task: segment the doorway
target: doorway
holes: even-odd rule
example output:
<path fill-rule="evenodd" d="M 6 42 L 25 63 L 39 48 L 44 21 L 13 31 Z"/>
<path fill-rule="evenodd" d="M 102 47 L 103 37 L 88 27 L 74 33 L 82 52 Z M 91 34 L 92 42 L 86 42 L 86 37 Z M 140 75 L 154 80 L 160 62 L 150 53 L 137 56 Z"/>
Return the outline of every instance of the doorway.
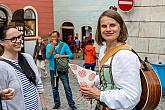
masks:
<path fill-rule="evenodd" d="M 86 38 L 84 37 L 88 37 L 91 33 L 92 36 L 92 27 L 90 26 L 85 26 L 81 27 L 82 40 Z"/>
<path fill-rule="evenodd" d="M 66 44 L 68 40 L 68 36 L 70 36 L 70 35 L 74 37 L 74 25 L 70 22 L 64 22 L 62 25 L 62 39 Z"/>

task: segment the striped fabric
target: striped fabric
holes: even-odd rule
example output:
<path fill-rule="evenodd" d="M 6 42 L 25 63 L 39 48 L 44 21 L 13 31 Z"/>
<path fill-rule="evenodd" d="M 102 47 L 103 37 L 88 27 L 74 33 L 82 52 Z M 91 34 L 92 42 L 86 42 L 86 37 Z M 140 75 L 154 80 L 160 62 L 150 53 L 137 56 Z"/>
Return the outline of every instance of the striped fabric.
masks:
<path fill-rule="evenodd" d="M 21 73 L 19 70 L 15 69 L 16 73 L 17 73 L 18 77 L 20 80 L 23 88 L 24 100 L 25 106 L 25 110 L 38 110 L 39 108 L 39 102 L 38 104 L 39 100 L 38 93 L 37 94 L 37 89 L 34 84 L 33 84 L 29 81 L 25 75 L 26 74 Z M 17 61 L 12 61 L 14 65 L 15 64 L 17 67 L 21 68 L 18 63 Z"/>

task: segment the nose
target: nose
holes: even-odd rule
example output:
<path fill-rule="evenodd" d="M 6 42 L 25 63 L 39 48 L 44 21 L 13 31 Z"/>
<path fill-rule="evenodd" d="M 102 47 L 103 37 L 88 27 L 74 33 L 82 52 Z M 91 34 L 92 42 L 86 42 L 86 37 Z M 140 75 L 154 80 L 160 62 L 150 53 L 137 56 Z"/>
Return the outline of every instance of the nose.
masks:
<path fill-rule="evenodd" d="M 109 25 L 107 25 L 106 30 L 106 31 L 110 31 L 110 29 L 111 29 Z"/>

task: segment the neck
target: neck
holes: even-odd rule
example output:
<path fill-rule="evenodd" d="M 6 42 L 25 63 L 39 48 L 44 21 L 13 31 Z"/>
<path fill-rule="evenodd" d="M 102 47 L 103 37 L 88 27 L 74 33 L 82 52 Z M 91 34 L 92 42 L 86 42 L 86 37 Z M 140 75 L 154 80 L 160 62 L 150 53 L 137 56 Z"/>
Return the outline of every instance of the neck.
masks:
<path fill-rule="evenodd" d="M 117 42 L 106 42 L 106 52 L 107 52 L 118 46 L 122 45 L 124 43 L 119 42 L 115 41 Z"/>
<path fill-rule="evenodd" d="M 5 51 L 3 55 L 2 56 L 8 59 L 15 60 L 19 59 L 18 58 L 18 52 L 13 52 L 13 53 Z"/>

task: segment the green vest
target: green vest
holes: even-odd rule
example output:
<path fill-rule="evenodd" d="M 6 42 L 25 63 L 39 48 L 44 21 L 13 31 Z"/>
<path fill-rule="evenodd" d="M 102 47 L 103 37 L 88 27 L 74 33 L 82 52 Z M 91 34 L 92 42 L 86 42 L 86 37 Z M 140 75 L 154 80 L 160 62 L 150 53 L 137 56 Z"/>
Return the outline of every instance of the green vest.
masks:
<path fill-rule="evenodd" d="M 112 74 L 112 70 L 110 66 L 108 66 L 104 65 L 100 71 L 100 75 L 99 73 L 100 77 L 100 81 L 101 85 L 100 87 L 101 91 L 103 91 L 115 89 L 120 89 L 115 86 Z M 103 106 L 107 106 L 102 102 L 101 102 Z M 96 110 L 98 110 L 97 106 L 95 109 Z M 136 110 L 136 108 L 131 109 L 134 110 Z"/>
<path fill-rule="evenodd" d="M 100 86 L 101 91 L 112 90 L 113 89 L 117 89 L 114 83 L 112 73 L 110 66 L 105 65 L 101 68 L 100 72 L 100 76 L 101 88 Z"/>

